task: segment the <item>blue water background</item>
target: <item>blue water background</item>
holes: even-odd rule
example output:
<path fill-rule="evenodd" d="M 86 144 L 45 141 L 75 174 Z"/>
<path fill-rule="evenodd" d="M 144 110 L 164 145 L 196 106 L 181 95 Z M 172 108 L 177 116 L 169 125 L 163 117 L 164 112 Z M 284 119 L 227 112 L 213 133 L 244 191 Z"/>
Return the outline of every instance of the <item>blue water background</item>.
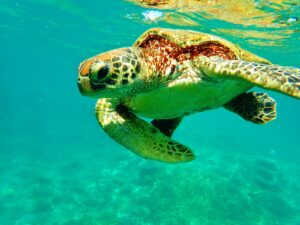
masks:
<path fill-rule="evenodd" d="M 161 21 L 154 23 L 144 22 L 142 14 L 146 9 L 124 1 L 38 0 L 9 1 L 1 0 L 0 9 L 1 95 L 0 126 L 0 225 L 71 224 L 97 225 L 150 224 L 181 224 L 206 225 L 227 224 L 300 225 L 300 146 L 299 129 L 300 101 L 274 92 L 268 91 L 278 102 L 278 119 L 267 125 L 256 125 L 245 121 L 236 115 L 223 109 L 208 111 L 186 117 L 174 135 L 174 139 L 186 144 L 194 150 L 198 158 L 191 163 L 174 165 L 144 160 L 125 149 L 109 138 L 99 126 L 94 115 L 95 99 L 81 96 L 76 86 L 77 66 L 83 60 L 100 52 L 120 47 L 132 45 L 142 32 L 153 26 L 188 29 L 217 34 L 216 28 L 224 28 L 245 30 L 249 29 L 272 33 L 272 29 L 242 26 L 215 19 L 198 18 L 199 26 L 189 27 L 174 25 Z M 277 64 L 300 67 L 300 45 L 299 24 L 274 29 L 278 33 L 289 34 L 269 45 L 267 39 L 222 34 L 225 38 Z M 299 6 L 295 5 L 292 12 L 287 12 L 283 17 L 300 15 Z M 262 44 L 250 44 L 252 39 Z"/>

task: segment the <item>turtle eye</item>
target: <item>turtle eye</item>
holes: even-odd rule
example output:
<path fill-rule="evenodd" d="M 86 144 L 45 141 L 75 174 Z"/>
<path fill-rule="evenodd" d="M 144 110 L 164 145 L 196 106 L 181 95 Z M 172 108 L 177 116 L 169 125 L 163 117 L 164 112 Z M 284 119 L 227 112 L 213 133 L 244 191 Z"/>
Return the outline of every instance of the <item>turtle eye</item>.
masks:
<path fill-rule="evenodd" d="M 109 67 L 110 66 L 106 65 L 102 67 L 98 70 L 97 75 L 97 81 L 101 81 L 105 79 L 107 76 L 109 72 Z"/>
<path fill-rule="evenodd" d="M 94 82 L 98 83 L 103 81 L 107 79 L 109 74 L 109 65 L 103 62 L 97 63 L 96 63 L 92 66 L 90 75 L 90 79 Z"/>

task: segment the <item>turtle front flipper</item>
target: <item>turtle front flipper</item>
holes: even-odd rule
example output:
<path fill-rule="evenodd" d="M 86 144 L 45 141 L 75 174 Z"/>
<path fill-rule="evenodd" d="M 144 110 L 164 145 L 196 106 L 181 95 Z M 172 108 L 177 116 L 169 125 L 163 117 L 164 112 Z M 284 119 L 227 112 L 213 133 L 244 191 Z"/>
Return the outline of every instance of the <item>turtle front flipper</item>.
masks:
<path fill-rule="evenodd" d="M 253 62 L 244 61 L 240 60 L 227 60 L 217 57 L 209 57 L 201 56 L 193 61 L 195 67 L 200 70 L 205 74 L 210 77 L 220 77 L 236 79 L 240 79 L 251 83 L 260 87 L 277 91 L 300 99 L 300 69 L 291 67 L 286 67 L 277 65 L 269 64 L 265 64 Z"/>
<path fill-rule="evenodd" d="M 227 109 L 231 111 L 236 113 L 246 120 L 250 121 L 257 124 L 264 124 L 275 119 L 276 119 L 276 104 L 275 100 L 270 97 L 267 93 L 262 93 L 251 92 L 247 93 L 244 93 L 236 97 L 232 100 L 223 106 Z"/>
<path fill-rule="evenodd" d="M 96 108 L 96 116 L 98 121 L 107 134 L 113 138 L 116 141 L 133 152 L 145 158 L 150 159 L 173 163 L 178 162 L 184 162 L 193 160 L 195 157 L 192 151 L 187 147 L 173 140 L 172 140 L 161 132 L 155 127 L 143 120 L 139 118 L 127 109 L 127 107 L 121 104 L 115 99 L 102 98 L 97 101 Z"/>

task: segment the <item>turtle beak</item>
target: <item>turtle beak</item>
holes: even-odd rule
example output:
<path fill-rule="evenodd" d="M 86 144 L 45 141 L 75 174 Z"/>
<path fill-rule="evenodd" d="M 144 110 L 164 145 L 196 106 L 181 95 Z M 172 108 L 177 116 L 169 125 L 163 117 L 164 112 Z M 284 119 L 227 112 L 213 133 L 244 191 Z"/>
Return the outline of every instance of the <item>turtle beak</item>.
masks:
<path fill-rule="evenodd" d="M 79 90 L 82 95 L 88 95 L 89 91 L 87 90 L 91 90 L 91 88 L 90 83 L 88 78 L 79 76 L 77 80 L 77 85 Z"/>
<path fill-rule="evenodd" d="M 78 72 L 77 85 L 79 90 L 82 95 L 90 95 L 93 90 L 90 83 L 89 74 L 89 70 L 90 66 L 92 63 L 92 61 L 88 60 L 81 62 L 78 68 Z"/>
<path fill-rule="evenodd" d="M 79 90 L 81 94 L 84 94 L 84 91 L 82 87 L 82 82 L 81 84 L 82 80 L 80 76 L 79 76 L 77 80 L 77 85 Z"/>

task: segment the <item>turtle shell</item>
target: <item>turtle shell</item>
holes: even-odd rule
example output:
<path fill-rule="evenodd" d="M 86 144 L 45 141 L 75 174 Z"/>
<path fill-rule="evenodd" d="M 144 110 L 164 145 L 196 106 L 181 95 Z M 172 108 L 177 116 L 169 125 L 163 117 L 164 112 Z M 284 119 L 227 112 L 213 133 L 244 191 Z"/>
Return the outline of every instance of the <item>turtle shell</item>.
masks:
<path fill-rule="evenodd" d="M 152 28 L 143 33 L 136 41 L 132 46 L 136 47 L 149 49 L 148 53 L 152 51 L 153 55 L 160 53 L 164 54 L 159 59 L 159 64 L 164 61 L 165 58 L 173 58 L 180 61 L 188 59 L 192 60 L 195 56 L 202 55 L 209 57 L 212 56 L 218 56 L 228 60 L 241 59 L 247 61 L 264 63 L 266 64 L 270 64 L 269 61 L 243 49 L 229 41 L 217 36 L 209 34 L 187 30 L 173 29 L 156 28 Z"/>

